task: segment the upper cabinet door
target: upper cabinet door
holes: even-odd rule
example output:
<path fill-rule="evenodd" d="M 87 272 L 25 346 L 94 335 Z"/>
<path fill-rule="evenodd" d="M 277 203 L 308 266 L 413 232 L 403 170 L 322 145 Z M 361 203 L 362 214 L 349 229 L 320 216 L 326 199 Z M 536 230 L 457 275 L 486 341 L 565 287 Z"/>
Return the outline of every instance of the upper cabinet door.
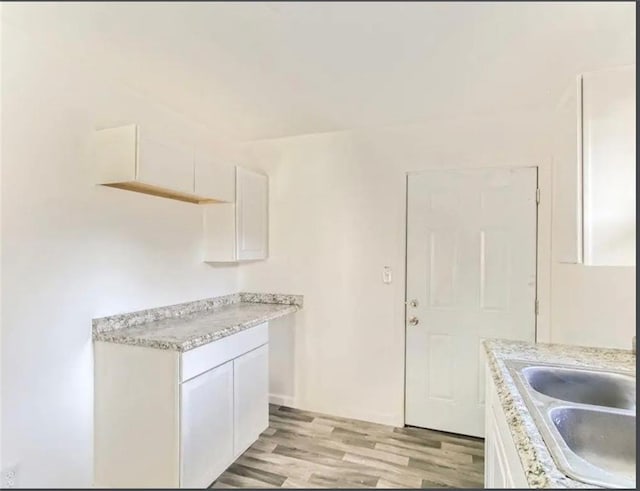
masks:
<path fill-rule="evenodd" d="M 217 162 L 200 152 L 196 152 L 195 159 L 195 195 L 204 196 L 219 201 L 232 203 L 235 202 L 235 165 L 226 163 Z"/>
<path fill-rule="evenodd" d="M 577 84 L 571 86 L 565 93 L 555 112 L 552 136 L 553 140 L 553 221 L 552 226 L 553 246 L 552 251 L 554 261 L 565 263 L 582 263 L 582 191 L 581 130 L 581 77 L 577 77 Z"/>
<path fill-rule="evenodd" d="M 582 82 L 583 146 L 583 221 L 584 265 L 635 266 L 635 214 L 636 150 L 635 139 L 636 97 L 635 66 L 620 68 L 584 74 Z"/>
<path fill-rule="evenodd" d="M 236 167 L 236 228 L 237 238 L 236 243 L 238 260 L 252 260 L 263 259 L 267 258 L 268 240 L 268 176 L 245 169 Z"/>
<path fill-rule="evenodd" d="M 138 141 L 138 157 L 137 180 L 142 183 L 188 193 L 194 193 L 194 153 L 193 146 L 179 144 L 174 142 L 164 142 L 157 138 L 150 137 L 141 132 Z"/>

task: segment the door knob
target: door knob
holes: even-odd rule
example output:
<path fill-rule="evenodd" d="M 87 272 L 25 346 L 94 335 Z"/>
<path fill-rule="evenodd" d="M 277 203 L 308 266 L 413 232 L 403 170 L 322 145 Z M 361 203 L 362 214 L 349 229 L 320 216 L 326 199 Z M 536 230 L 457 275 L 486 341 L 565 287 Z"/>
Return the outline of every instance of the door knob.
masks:
<path fill-rule="evenodd" d="M 416 308 L 418 306 L 418 302 L 417 299 L 413 299 L 410 301 L 405 303 L 407 304 L 411 307 Z"/>
<path fill-rule="evenodd" d="M 409 319 L 408 322 L 410 325 L 414 326 L 420 323 L 418 318 L 414 316 Z"/>

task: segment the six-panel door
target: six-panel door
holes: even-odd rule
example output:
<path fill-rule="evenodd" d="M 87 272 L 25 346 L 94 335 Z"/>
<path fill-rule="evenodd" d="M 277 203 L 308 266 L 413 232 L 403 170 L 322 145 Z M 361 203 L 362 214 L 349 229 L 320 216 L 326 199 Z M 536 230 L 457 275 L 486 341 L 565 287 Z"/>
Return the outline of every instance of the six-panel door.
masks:
<path fill-rule="evenodd" d="M 536 263 L 537 169 L 532 167 L 432 170 L 409 174 L 407 203 L 406 356 L 406 424 L 474 436 L 484 436 L 484 399 L 482 339 L 495 337 L 533 342 L 535 338 Z"/>

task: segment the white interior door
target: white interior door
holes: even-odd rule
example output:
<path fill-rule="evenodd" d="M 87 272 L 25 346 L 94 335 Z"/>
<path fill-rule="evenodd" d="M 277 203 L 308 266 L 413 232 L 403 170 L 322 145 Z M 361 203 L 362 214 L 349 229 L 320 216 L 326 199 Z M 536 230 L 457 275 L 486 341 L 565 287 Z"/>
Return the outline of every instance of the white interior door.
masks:
<path fill-rule="evenodd" d="M 484 374 L 481 341 L 485 338 L 502 338 L 535 341 L 537 201 L 537 167 L 458 170 L 432 170 L 408 175 L 407 234 L 406 382 L 405 424 L 469 435 L 484 436 Z"/>

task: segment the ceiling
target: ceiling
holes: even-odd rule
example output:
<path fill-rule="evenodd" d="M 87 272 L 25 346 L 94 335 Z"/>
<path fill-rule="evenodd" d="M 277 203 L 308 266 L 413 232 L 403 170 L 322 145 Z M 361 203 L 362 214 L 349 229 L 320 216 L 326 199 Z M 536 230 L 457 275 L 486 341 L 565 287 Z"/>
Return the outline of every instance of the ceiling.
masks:
<path fill-rule="evenodd" d="M 454 115 L 533 108 L 554 105 L 576 73 L 596 67 L 635 63 L 635 4 L 606 2 L 530 3 L 513 2 L 479 3 L 440 2 L 226 3 L 185 2 L 165 3 L 39 3 L 2 5 L 4 20 L 54 39 L 71 52 L 108 66 L 114 78 L 233 139 L 247 140 L 386 125 L 416 123 Z"/>

